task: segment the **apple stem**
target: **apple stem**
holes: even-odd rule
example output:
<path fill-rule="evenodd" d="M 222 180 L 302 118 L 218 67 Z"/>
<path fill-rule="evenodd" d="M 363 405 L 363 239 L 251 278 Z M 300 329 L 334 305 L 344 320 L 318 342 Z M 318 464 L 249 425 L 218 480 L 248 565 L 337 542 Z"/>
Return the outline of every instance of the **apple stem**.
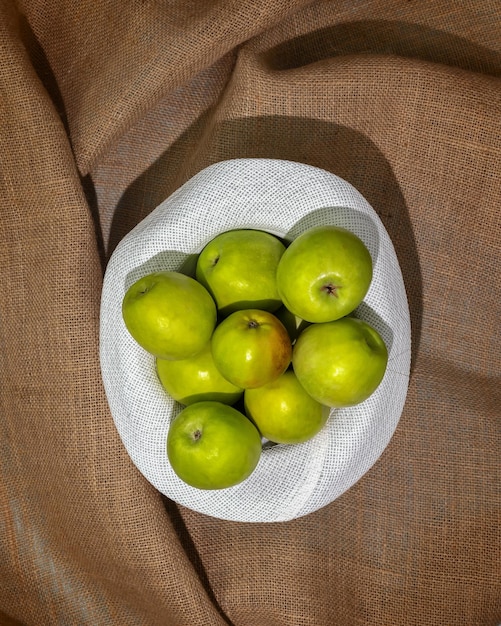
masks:
<path fill-rule="evenodd" d="M 338 297 L 338 291 L 339 287 L 331 283 L 328 284 L 323 286 L 322 290 L 327 292 L 330 296 L 331 295 L 335 297 Z"/>
<path fill-rule="evenodd" d="M 201 437 L 202 435 L 202 431 L 198 429 L 193 433 L 193 437 L 194 441 L 198 441 Z"/>

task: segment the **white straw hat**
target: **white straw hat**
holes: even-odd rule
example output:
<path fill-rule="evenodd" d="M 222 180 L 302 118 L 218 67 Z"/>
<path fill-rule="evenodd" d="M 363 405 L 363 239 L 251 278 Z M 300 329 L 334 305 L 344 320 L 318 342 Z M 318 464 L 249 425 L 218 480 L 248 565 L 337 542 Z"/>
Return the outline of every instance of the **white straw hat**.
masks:
<path fill-rule="evenodd" d="M 410 367 L 410 318 L 402 275 L 392 242 L 377 214 L 353 186 L 328 171 L 295 162 L 265 159 L 235 159 L 214 164 L 201 171 L 163 202 L 119 243 L 108 264 L 103 284 L 100 329 L 100 354 L 103 382 L 116 428 L 131 459 L 144 476 L 163 494 L 185 507 L 222 519 L 251 522 L 285 521 L 305 515 L 326 505 L 346 491 L 372 467 L 390 441 L 401 415 L 406 397 Z M 162 269 L 175 270 L 192 267 L 200 250 L 219 233 L 236 228 L 250 228 L 268 231 L 289 241 L 309 228 L 320 224 L 335 224 L 349 229 L 362 239 L 371 253 L 374 264 L 373 280 L 369 292 L 356 313 L 380 332 L 389 349 L 389 361 L 384 379 L 373 395 L 360 405 L 340 410 L 333 410 L 324 429 L 307 443 L 293 445 L 277 445 L 264 449 L 258 467 L 247 480 L 232 488 L 209 491 L 195 489 L 182 482 L 173 471 L 166 456 L 166 440 L 170 421 L 183 408 L 167 396 L 156 375 L 154 358 L 137 345 L 126 330 L 121 313 L 122 299 L 129 286 L 143 275 Z"/>

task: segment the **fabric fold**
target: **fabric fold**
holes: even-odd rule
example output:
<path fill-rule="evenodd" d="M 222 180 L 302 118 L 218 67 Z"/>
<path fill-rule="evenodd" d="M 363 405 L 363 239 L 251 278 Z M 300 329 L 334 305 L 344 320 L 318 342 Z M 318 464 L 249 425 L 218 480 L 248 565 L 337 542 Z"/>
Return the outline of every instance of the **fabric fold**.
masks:
<path fill-rule="evenodd" d="M 443 0 L 423 4 L 398 0 L 261 2 L 246 5 L 227 0 L 212 3 L 90 2 L 22 0 L 0 3 L 0 613 L 23 624 L 99 624 L 280 626 L 377 624 L 494 626 L 501 623 L 499 448 L 500 294 L 501 8 L 497 0 L 453 6 Z M 395 246 L 410 304 L 413 354 L 409 393 L 400 423 L 383 455 L 365 476 L 331 505 L 289 523 L 251 525 L 217 520 L 178 506 L 158 493 L 134 468 L 114 427 L 102 386 L 97 349 L 103 264 L 125 234 L 190 177 L 213 162 L 246 157 L 285 159 L 317 166 L 345 179 L 361 192 L 381 218 Z"/>

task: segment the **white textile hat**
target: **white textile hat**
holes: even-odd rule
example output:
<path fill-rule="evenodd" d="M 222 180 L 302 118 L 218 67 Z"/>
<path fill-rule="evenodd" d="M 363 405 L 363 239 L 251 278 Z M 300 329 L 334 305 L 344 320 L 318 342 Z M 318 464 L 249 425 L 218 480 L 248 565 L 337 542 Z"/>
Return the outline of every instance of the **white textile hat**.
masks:
<path fill-rule="evenodd" d="M 406 398 L 410 367 L 410 318 L 401 270 L 390 238 L 377 214 L 353 186 L 328 171 L 295 162 L 267 159 L 236 159 L 213 164 L 197 174 L 163 202 L 119 243 L 108 264 L 103 284 L 100 327 L 100 356 L 103 382 L 116 428 L 131 459 L 144 476 L 163 494 L 185 507 L 222 519 L 250 522 L 269 522 L 291 520 L 319 509 L 340 496 L 365 474 L 378 459 L 389 442 L 399 421 Z M 122 300 L 128 287 L 141 276 L 163 269 L 176 270 L 190 265 L 204 246 L 219 233 L 236 228 L 250 228 L 267 231 L 290 241 L 309 228 L 320 224 L 335 224 L 349 229 L 362 239 L 371 253 L 374 265 L 373 281 L 366 297 L 355 313 L 378 330 L 388 346 L 389 362 L 383 381 L 371 397 L 355 407 L 332 411 L 324 430 L 304 444 L 266 446 L 255 471 L 246 481 L 228 489 L 208 491 L 192 488 L 180 480 L 171 468 L 166 455 L 166 441 L 169 423 L 182 408 L 166 395 L 156 375 L 153 357 L 137 345 L 126 330 L 121 313 Z"/>

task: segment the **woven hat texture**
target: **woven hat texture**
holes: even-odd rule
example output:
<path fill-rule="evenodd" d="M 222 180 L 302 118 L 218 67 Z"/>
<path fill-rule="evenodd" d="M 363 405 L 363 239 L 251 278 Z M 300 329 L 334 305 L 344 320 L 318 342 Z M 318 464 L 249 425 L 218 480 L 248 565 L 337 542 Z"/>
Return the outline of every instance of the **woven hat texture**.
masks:
<path fill-rule="evenodd" d="M 201 171 L 161 204 L 122 240 L 109 261 L 102 292 L 100 353 L 104 384 L 114 421 L 127 451 L 138 468 L 159 491 L 184 506 L 212 516 L 235 521 L 270 522 L 289 520 L 305 515 L 328 504 L 352 486 L 376 461 L 390 440 L 402 412 L 407 390 L 410 362 L 410 326 L 407 302 L 402 276 L 392 243 L 381 221 L 365 199 L 347 182 L 324 170 L 295 162 L 267 159 L 236 159 L 215 164 Z M 235 487 L 221 490 L 200 490 L 187 485 L 175 475 L 166 457 L 166 438 L 170 422 L 182 407 L 168 396 L 162 388 L 155 372 L 154 357 L 144 351 L 130 336 L 122 320 L 121 305 L 126 291 L 135 280 L 153 271 L 186 268 L 206 244 L 219 233 L 237 228 L 250 228 L 268 231 L 290 241 L 310 227 L 334 223 L 349 229 L 362 239 L 371 253 L 374 264 L 374 275 L 370 290 L 355 314 L 376 327 L 389 349 L 389 364 L 382 383 L 370 398 L 355 407 L 332 411 L 327 424 L 317 436 L 302 444 L 265 447 L 257 468 L 249 478 Z"/>

